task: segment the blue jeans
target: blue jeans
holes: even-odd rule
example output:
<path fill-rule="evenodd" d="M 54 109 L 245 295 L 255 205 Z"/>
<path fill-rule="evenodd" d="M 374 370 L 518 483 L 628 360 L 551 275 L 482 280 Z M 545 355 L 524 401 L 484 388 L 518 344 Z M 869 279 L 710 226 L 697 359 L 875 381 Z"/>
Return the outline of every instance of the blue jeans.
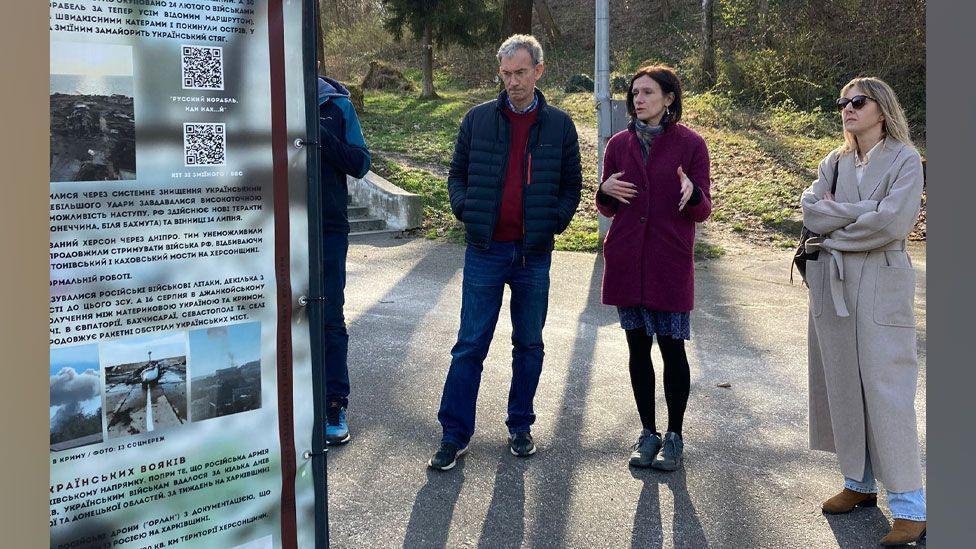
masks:
<path fill-rule="evenodd" d="M 324 292 L 323 339 L 323 363 L 325 372 L 327 405 L 334 403 L 347 408 L 350 389 L 347 363 L 348 345 L 348 338 L 343 311 L 346 276 L 346 260 L 349 240 L 347 234 L 339 232 L 323 232 L 323 245 Z"/>
<path fill-rule="evenodd" d="M 924 489 L 919 489 L 914 491 L 898 493 L 887 491 L 888 504 L 893 517 L 897 519 L 905 519 L 915 521 L 926 521 L 926 507 Z M 845 488 L 861 493 L 877 493 L 877 485 L 873 472 L 869 454 L 866 455 L 864 477 L 859 481 L 845 477 Z"/>
<path fill-rule="evenodd" d="M 544 350 L 542 335 L 547 313 L 551 254 L 525 256 L 520 242 L 492 242 L 486 251 L 469 245 L 466 251 L 463 273 L 461 318 L 457 342 L 452 350 L 452 360 L 443 391 L 438 417 L 443 429 L 443 440 L 465 448 L 474 432 L 476 404 L 483 366 L 494 332 L 501 306 L 505 283 L 511 288 L 512 346 L 512 378 L 508 400 L 508 415 L 506 423 L 511 434 L 529 431 L 535 420 L 533 402 L 542 369 Z"/>

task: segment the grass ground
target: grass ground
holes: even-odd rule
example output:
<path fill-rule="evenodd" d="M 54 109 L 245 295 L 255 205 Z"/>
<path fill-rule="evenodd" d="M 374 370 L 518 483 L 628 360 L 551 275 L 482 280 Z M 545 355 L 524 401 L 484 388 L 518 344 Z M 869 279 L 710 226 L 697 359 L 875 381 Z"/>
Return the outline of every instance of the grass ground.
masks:
<path fill-rule="evenodd" d="M 708 144 L 712 167 L 713 214 L 709 222 L 709 242 L 701 241 L 696 251 L 703 257 L 722 255 L 722 235 L 739 236 L 755 244 L 784 248 L 793 246 L 800 229 L 798 197 L 816 176 L 817 161 L 838 144 L 839 129 L 833 114 L 794 112 L 785 107 L 769 113 L 744 112 L 722 96 L 706 93 L 687 97 L 684 122 L 701 134 Z M 422 233 L 433 238 L 462 239 L 462 229 L 450 212 L 446 184 L 448 168 L 460 120 L 468 109 L 497 95 L 493 88 L 455 89 L 439 88 L 440 99 L 426 100 L 391 93 L 367 91 L 361 120 L 367 142 L 374 153 L 374 171 L 404 189 L 422 195 L 426 209 Z M 597 215 L 592 198 L 597 182 L 597 145 L 596 118 L 591 94 L 542 88 L 550 103 L 568 112 L 575 120 L 580 138 L 584 183 L 581 205 L 569 228 L 555 240 L 557 250 L 590 251 L 598 250 Z"/>

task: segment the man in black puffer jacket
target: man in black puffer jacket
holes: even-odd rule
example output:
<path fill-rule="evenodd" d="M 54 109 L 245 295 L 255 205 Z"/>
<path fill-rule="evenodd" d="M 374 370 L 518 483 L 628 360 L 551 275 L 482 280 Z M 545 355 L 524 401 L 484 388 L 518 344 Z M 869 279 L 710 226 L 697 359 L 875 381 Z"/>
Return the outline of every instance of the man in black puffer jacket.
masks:
<path fill-rule="evenodd" d="M 428 465 L 439 470 L 451 469 L 466 449 L 474 430 L 476 400 L 482 370 L 500 310 L 505 284 L 511 287 L 511 314 L 513 326 L 513 376 L 509 395 L 507 423 L 511 453 L 524 457 L 536 452 L 530 430 L 535 419 L 533 401 L 541 372 L 544 354 L 542 336 L 548 304 L 549 276 L 554 236 L 567 228 L 579 204 L 582 180 L 577 131 L 567 113 L 548 105 L 535 84 L 543 73 L 543 52 L 536 38 L 528 35 L 513 35 L 498 49 L 499 72 L 506 89 L 495 99 L 471 109 L 462 120 L 449 175 L 448 184 L 452 211 L 465 225 L 467 248 L 464 262 L 460 328 L 438 415 L 443 431 L 441 446 Z"/>

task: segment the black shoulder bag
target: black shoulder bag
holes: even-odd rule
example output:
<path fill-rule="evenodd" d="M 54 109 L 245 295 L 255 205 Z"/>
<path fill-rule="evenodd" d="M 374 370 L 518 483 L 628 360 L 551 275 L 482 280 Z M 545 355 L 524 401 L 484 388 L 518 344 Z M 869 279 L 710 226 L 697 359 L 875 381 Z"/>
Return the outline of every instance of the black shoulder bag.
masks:
<path fill-rule="evenodd" d="M 801 232 L 797 248 L 793 257 L 790 275 L 791 285 L 793 281 L 793 266 L 800 273 L 804 284 L 808 286 L 806 282 L 806 262 L 809 260 L 817 260 L 819 255 L 819 251 L 806 252 L 806 243 L 810 238 L 819 237 L 820 235 L 803 226 Z M 830 194 L 834 195 L 836 191 L 839 167 L 839 160 L 834 164 L 832 184 Z"/>

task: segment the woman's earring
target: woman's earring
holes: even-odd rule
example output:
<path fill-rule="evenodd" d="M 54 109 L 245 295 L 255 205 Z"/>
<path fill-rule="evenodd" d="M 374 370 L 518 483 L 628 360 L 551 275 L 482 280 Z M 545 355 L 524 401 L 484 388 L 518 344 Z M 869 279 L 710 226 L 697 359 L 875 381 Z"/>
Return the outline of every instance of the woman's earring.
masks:
<path fill-rule="evenodd" d="M 669 117 L 671 116 L 671 112 L 669 106 L 666 106 L 666 111 L 665 115 Z"/>

